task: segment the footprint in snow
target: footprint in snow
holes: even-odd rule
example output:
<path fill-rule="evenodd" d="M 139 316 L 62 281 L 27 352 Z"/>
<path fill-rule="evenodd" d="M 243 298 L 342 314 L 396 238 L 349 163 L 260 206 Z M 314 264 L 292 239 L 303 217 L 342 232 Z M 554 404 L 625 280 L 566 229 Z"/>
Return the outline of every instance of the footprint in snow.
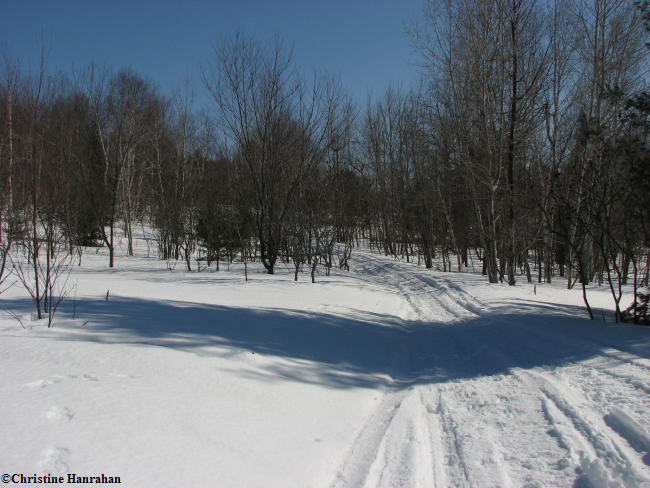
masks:
<path fill-rule="evenodd" d="M 74 412 L 66 407 L 52 406 L 46 413 L 47 418 L 53 421 L 59 421 L 68 422 L 72 420 L 74 416 Z"/>
<path fill-rule="evenodd" d="M 39 465 L 42 472 L 50 474 L 63 474 L 67 473 L 69 469 L 63 458 L 71 452 L 67 448 L 61 447 L 51 447 L 46 450 L 44 458 Z"/>
<path fill-rule="evenodd" d="M 51 378 L 46 379 L 42 379 L 24 384 L 25 387 L 37 389 L 40 388 L 44 388 L 47 386 L 55 384 L 60 383 L 63 378 L 64 377 L 56 376 Z"/>
<path fill-rule="evenodd" d="M 109 373 L 109 376 L 116 378 L 125 379 L 136 379 L 140 377 L 139 375 L 126 374 L 120 373 Z"/>
<path fill-rule="evenodd" d="M 97 377 L 93 375 L 89 374 L 85 374 L 80 377 L 76 375 L 69 374 L 64 376 L 58 375 L 49 378 L 43 379 L 38 380 L 24 384 L 25 387 L 36 389 L 42 388 L 62 382 L 65 379 L 71 380 L 82 379 L 85 381 L 92 381 L 94 382 L 99 381 Z"/>

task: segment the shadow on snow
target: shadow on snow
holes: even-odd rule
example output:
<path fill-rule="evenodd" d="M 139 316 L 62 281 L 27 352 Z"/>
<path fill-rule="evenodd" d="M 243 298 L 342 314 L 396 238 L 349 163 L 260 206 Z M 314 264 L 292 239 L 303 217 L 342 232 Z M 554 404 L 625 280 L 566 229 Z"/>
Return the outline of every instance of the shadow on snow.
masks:
<path fill-rule="evenodd" d="M 615 348 L 650 358 L 650 329 L 625 325 L 606 324 L 571 317 L 582 313 L 578 308 L 522 302 L 515 309 L 497 306 L 496 311 L 455 323 L 408 322 L 392 317 L 351 310 L 349 316 L 291 310 L 260 310 L 190 303 L 117 297 L 108 300 L 78 300 L 77 315 L 89 323 L 85 327 L 69 325 L 58 328 L 56 337 L 61 340 L 157 346 L 190 352 L 205 357 L 256 353 L 283 358 L 261 371 L 245 368 L 239 373 L 271 381 L 283 378 L 337 388 L 358 387 L 399 387 L 508 373 L 513 368 L 552 367 L 566 365 L 599 355 L 608 348 Z M 25 300 L 4 300 L 5 305 L 14 310 L 28 311 L 32 302 Z M 68 301 L 60 314 L 61 319 L 71 316 L 72 304 Z"/>

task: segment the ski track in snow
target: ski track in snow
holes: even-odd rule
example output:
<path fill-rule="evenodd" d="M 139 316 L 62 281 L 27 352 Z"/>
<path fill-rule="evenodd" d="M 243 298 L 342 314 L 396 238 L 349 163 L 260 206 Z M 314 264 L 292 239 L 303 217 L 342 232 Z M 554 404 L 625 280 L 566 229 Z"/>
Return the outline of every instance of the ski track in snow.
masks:
<path fill-rule="evenodd" d="M 370 253 L 365 253 L 359 273 L 362 279 L 381 277 L 381 281 L 387 286 L 396 290 L 397 294 L 408 304 L 409 310 L 404 318 L 426 322 L 443 319 L 447 321 L 456 321 L 479 316 L 486 306 L 476 298 L 449 281 L 444 281 L 425 275 L 421 270 L 415 273 L 400 263 L 381 258 Z"/>
<path fill-rule="evenodd" d="M 516 323 L 511 337 L 495 337 L 485 334 L 480 339 L 467 335 L 462 346 L 449 344 L 449 348 L 459 347 L 459 353 L 480 352 L 470 359 L 509 369 L 508 374 L 446 381 L 435 384 L 418 384 L 386 391 L 382 401 L 366 421 L 349 450 L 331 486 L 335 488 L 360 487 L 522 486 L 532 488 L 546 485 L 600 488 L 650 486 L 650 437 L 645 427 L 650 417 L 649 361 L 634 354 L 594 343 L 588 339 L 556 331 L 549 332 L 533 323 Z M 488 328 L 492 320 L 489 306 L 456 285 L 442 274 L 427 274 L 420 269 L 366 253 L 360 274 L 395 290 L 406 306 L 398 312 L 408 327 L 426 327 L 428 322 L 436 322 L 436 327 L 459 327 L 455 323 L 470 319 L 483 319 Z M 550 348 L 576 348 L 587 355 L 593 350 L 595 358 L 554 366 L 524 368 L 508 368 L 513 354 L 525 365 L 526 355 L 539 356 Z M 630 415 L 625 409 L 628 405 L 637 407 Z M 563 372 L 570 372 L 571 381 L 564 380 Z M 392 364 L 403 364 L 398 359 L 392 358 Z M 536 476 L 543 472 L 543 484 Z M 643 418 L 643 424 L 634 419 Z"/>

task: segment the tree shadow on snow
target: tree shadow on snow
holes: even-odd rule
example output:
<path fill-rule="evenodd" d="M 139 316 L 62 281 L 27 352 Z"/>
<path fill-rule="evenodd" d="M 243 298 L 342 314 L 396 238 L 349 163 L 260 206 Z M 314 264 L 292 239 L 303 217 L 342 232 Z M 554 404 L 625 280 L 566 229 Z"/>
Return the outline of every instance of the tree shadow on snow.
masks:
<path fill-rule="evenodd" d="M 508 373 L 512 368 L 554 367 L 566 365 L 598 356 L 608 348 L 615 348 L 650 358 L 650 329 L 625 325 L 607 324 L 575 318 L 579 309 L 554 305 L 546 310 L 542 304 L 521 302 L 515 312 L 505 306 L 479 316 L 450 324 L 401 321 L 394 317 L 355 311 L 345 317 L 324 313 L 292 310 L 250 309 L 180 302 L 118 297 L 107 300 L 77 300 L 77 313 L 87 325 L 56 325 L 56 338 L 61 340 L 156 346 L 185 351 L 206 357 L 256 353 L 283 358 L 260 370 L 245 368 L 237 373 L 271 381 L 284 378 L 336 388 L 361 387 L 399 387 Z M 5 305 L 14 310 L 28 311 L 31 303 L 26 300 L 4 300 Z M 72 304 L 68 300 L 60 312 L 61 321 L 72 316 Z"/>

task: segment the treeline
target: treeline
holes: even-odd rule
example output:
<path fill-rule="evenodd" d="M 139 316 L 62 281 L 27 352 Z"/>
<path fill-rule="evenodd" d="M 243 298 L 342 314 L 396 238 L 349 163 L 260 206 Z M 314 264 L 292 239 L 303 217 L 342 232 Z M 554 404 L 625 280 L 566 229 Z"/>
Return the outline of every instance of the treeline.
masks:
<path fill-rule="evenodd" d="M 475 256 L 489 282 L 550 281 L 559 274 L 571 286 L 598 281 L 610 287 L 620 321 L 622 288 L 630 280 L 636 290 L 648 285 L 650 238 L 650 97 L 646 83 L 648 3 L 622 0 L 554 1 L 497 0 L 487 1 L 426 1 L 421 22 L 412 26 L 410 35 L 424 65 L 421 85 L 408 91 L 389 88 L 382 97 L 357 107 L 336 78 L 320 72 L 307 77 L 294 65 L 289 49 L 279 38 L 264 44 L 238 33 L 220 43 L 203 71 L 203 83 L 214 104 L 197 108 L 189 88 L 167 97 L 150 81 L 131 70 L 109 72 L 90 67 L 80 74 L 49 74 L 44 62 L 37 72 L 24 72 L 18 61 L 4 57 L 0 90 L 1 282 L 12 244 L 24 250 L 32 267 L 21 270 L 39 310 L 53 305 L 51 278 L 62 255 L 80 257 L 85 246 L 105 245 L 113 268 L 116 237 L 121 232 L 133 253 L 133 227 L 144 221 L 156 230 L 159 258 L 183 261 L 188 270 L 223 259 L 259 260 L 271 275 L 280 261 L 292 266 L 296 277 L 306 268 L 314 281 L 317 268 L 346 267 L 353 248 L 362 237 L 384 253 L 432 266 L 440 257 L 445 270 L 462 270 Z M 644 310 L 637 303 L 628 313 L 637 322 Z"/>
<path fill-rule="evenodd" d="M 514 286 L 518 267 L 531 282 L 531 250 L 539 271 L 537 279 L 550 282 L 556 267 L 571 287 L 576 279 L 582 284 L 587 310 L 593 319 L 584 286 L 594 280 L 608 283 L 614 300 L 616 321 L 621 319 L 621 288 L 632 274 L 635 287 L 648 284 L 650 228 L 649 94 L 647 90 L 647 65 L 648 3 L 622 0 L 575 0 L 570 2 L 510 0 L 483 2 L 457 1 L 430 1 L 425 5 L 425 24 L 413 27 L 413 38 L 427 64 L 429 81 L 424 97 L 424 131 L 431 149 L 429 157 L 442 177 L 436 184 L 442 192 L 453 181 L 456 196 L 438 198 L 439 213 L 448 218 L 448 243 L 460 255 L 467 239 L 483 253 L 484 270 L 491 282 L 505 280 Z M 466 231 L 459 239 L 450 229 Z M 637 320 L 636 305 L 631 314 Z"/>

